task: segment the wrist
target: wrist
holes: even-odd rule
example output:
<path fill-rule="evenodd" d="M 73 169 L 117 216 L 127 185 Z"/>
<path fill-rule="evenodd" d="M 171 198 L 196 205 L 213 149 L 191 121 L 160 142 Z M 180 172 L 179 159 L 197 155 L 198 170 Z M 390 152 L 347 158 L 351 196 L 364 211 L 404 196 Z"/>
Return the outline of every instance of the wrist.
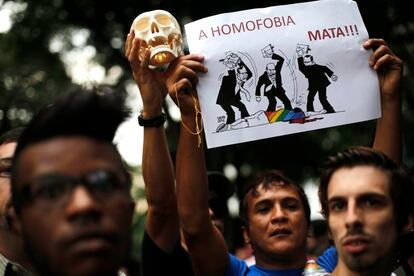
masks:
<path fill-rule="evenodd" d="M 162 109 L 156 110 L 145 110 L 145 109 L 141 111 L 139 116 L 143 118 L 144 119 L 149 119 L 157 117 L 162 115 L 163 114 Z"/>
<path fill-rule="evenodd" d="M 399 95 L 391 95 L 393 96 L 387 95 L 382 95 L 381 98 L 381 104 L 382 108 L 392 108 L 396 107 L 401 106 L 402 100 L 401 96 Z"/>
<path fill-rule="evenodd" d="M 157 115 L 152 116 L 149 113 L 145 114 L 142 111 L 141 113 L 138 117 L 138 122 L 140 126 L 147 127 L 158 127 L 163 126 L 167 118 L 165 113 L 161 112 Z"/>
<path fill-rule="evenodd" d="M 152 104 L 147 104 L 144 102 L 142 110 L 140 112 L 143 118 L 150 118 L 154 117 L 159 116 L 163 113 L 162 110 L 162 101 L 155 101 L 155 100 L 150 103 Z M 157 103 L 158 102 L 160 103 Z"/>

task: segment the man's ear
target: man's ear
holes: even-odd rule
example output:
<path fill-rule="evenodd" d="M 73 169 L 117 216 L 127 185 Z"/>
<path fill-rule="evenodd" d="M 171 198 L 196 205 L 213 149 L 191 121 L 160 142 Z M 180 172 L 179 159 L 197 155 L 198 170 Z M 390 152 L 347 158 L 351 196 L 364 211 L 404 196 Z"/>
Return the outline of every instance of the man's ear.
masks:
<path fill-rule="evenodd" d="M 244 226 L 241 227 L 244 240 L 245 244 L 250 244 L 251 242 L 249 235 L 248 228 Z"/>
<path fill-rule="evenodd" d="M 414 232 L 414 215 L 410 215 L 408 218 L 407 222 L 403 228 L 402 230 L 402 234 L 409 234 L 410 232 Z"/>
<path fill-rule="evenodd" d="M 15 234 L 20 236 L 22 232 L 21 229 L 21 225 L 14 208 L 11 204 L 8 204 L 7 208 L 6 206 L 6 211 L 5 213 L 6 219 L 12 233 L 13 232 Z"/>

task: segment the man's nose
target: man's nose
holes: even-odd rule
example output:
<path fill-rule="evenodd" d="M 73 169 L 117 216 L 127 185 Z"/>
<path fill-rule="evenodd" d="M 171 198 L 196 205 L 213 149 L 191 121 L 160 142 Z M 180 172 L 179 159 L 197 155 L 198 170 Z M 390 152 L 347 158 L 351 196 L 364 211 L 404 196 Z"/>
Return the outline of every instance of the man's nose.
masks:
<path fill-rule="evenodd" d="M 361 211 L 358 207 L 356 203 L 352 201 L 351 200 L 348 204 L 346 212 L 345 223 L 347 228 L 351 228 L 356 226 L 360 226 L 362 223 L 362 216 Z"/>
<path fill-rule="evenodd" d="M 285 221 L 287 220 L 287 216 L 285 210 L 279 205 L 275 205 L 272 209 L 272 214 L 271 221 L 274 223 Z"/>
<path fill-rule="evenodd" d="M 67 216 L 71 219 L 80 218 L 80 217 L 85 218 L 85 217 L 96 218 L 100 211 L 100 204 L 93 196 L 89 190 L 85 187 L 81 185 L 77 185 L 73 190 L 69 196 L 68 201 L 66 205 L 66 212 Z"/>

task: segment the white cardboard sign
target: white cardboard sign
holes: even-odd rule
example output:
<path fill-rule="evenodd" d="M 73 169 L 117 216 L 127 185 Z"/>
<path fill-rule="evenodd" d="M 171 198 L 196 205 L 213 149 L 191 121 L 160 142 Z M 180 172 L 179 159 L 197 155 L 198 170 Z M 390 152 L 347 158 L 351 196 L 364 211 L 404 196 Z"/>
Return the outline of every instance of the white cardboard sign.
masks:
<path fill-rule="evenodd" d="M 364 50 L 362 45 L 369 37 L 358 9 L 356 2 L 348 0 L 322 0 L 312 2 L 241 11 L 208 17 L 185 25 L 186 36 L 190 52 L 204 54 L 208 73 L 199 75 L 199 83 L 197 87 L 207 144 L 209 148 L 250 141 L 369 120 L 380 117 L 380 99 L 377 74 L 369 67 L 368 60 L 371 51 Z"/>

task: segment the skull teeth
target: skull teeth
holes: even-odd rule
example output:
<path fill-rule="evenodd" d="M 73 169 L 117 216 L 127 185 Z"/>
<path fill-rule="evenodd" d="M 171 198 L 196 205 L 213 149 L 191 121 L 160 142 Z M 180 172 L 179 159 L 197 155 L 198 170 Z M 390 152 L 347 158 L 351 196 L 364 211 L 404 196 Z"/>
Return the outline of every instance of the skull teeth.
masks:
<path fill-rule="evenodd" d="M 165 47 L 170 48 L 168 44 L 161 44 L 163 45 L 159 45 L 152 47 L 152 50 L 160 48 L 167 48 Z"/>
<path fill-rule="evenodd" d="M 166 45 L 167 43 L 167 39 L 165 37 L 159 36 L 155 36 L 157 37 L 153 37 L 147 42 L 153 47 L 155 47 L 159 45 Z"/>

